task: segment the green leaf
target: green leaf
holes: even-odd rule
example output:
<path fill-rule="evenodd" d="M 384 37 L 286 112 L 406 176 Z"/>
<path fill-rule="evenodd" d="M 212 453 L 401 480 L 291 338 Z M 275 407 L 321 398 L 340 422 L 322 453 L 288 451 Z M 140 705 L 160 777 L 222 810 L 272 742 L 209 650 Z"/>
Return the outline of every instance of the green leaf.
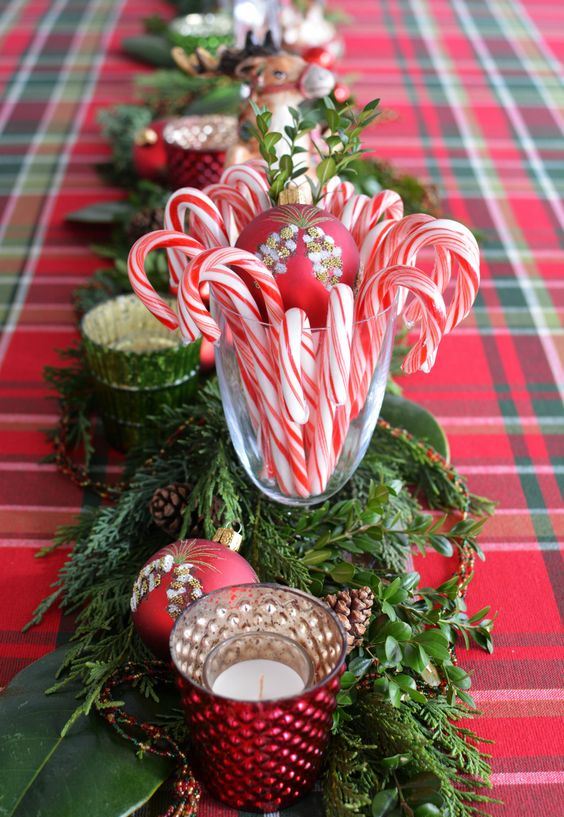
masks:
<path fill-rule="evenodd" d="M 434 416 L 421 406 L 400 396 L 394 395 L 387 392 L 382 405 L 381 416 L 393 426 L 405 429 L 419 439 L 425 440 L 440 454 L 448 461 L 450 457 L 450 450 L 448 440 L 444 431 Z"/>
<path fill-rule="evenodd" d="M 333 580 L 338 583 L 346 585 L 353 579 L 355 571 L 355 566 L 348 562 L 341 562 L 334 566 L 329 572 Z"/>
<path fill-rule="evenodd" d="M 454 551 L 451 543 L 446 536 L 433 534 L 429 538 L 429 543 L 433 549 L 443 556 L 448 557 L 452 556 Z"/>
<path fill-rule="evenodd" d="M 417 635 L 414 640 L 419 644 L 423 646 L 426 652 L 432 657 L 441 660 L 445 660 L 449 659 L 450 655 L 448 648 L 448 642 L 445 636 L 438 630 L 427 630 Z"/>
<path fill-rule="evenodd" d="M 309 566 L 314 566 L 320 564 L 328 559 L 333 555 L 332 551 L 327 549 L 317 550 L 312 549 L 304 554 L 302 559 L 303 563 Z"/>
<path fill-rule="evenodd" d="M 364 657 L 358 656 L 350 661 L 348 666 L 350 671 L 358 678 L 363 677 L 373 664 L 373 659 L 369 657 Z"/>
<path fill-rule="evenodd" d="M 400 647 L 396 639 L 391 636 L 388 636 L 385 641 L 385 654 L 388 661 L 395 664 L 401 662 L 402 658 L 402 652 Z"/>
<path fill-rule="evenodd" d="M 77 810 L 89 817 L 125 817 L 146 802 L 172 771 L 172 764 L 162 758 L 147 754 L 141 759 L 137 757 L 131 744 L 121 738 L 94 712 L 76 722 L 65 738 L 61 738 L 61 730 L 77 706 L 76 695 L 81 687 L 69 684 L 60 692 L 47 696 L 43 691 L 52 685 L 56 672 L 63 660 L 63 650 L 58 650 L 37 661 L 19 673 L 0 696 L 0 814 L 4 817 L 77 817 Z"/>
<path fill-rule="evenodd" d="M 330 179 L 336 175 L 337 171 L 335 160 L 331 157 L 327 157 L 320 162 L 316 169 L 316 175 L 322 188 Z"/>
<path fill-rule="evenodd" d="M 91 224 L 111 224 L 118 218 L 129 214 L 133 212 L 132 205 L 125 200 L 116 201 L 100 202 L 90 205 L 84 207 L 66 214 L 65 220 L 71 222 Z"/>
<path fill-rule="evenodd" d="M 353 672 L 349 671 L 345 671 L 341 678 L 341 689 L 347 689 L 355 685 L 357 681 L 357 676 Z"/>
<path fill-rule="evenodd" d="M 372 804 L 372 817 L 386 817 L 396 805 L 398 798 L 397 791 L 394 789 L 386 789 L 377 793 L 373 799 Z"/>
<path fill-rule="evenodd" d="M 169 41 L 163 37 L 155 35 L 141 35 L 124 38 L 122 41 L 122 48 L 126 54 L 135 58 L 142 62 L 161 67 L 174 67 L 175 63 L 171 55 L 171 47 Z"/>
<path fill-rule="evenodd" d="M 421 805 L 416 808 L 414 813 L 414 817 L 441 817 L 441 810 L 435 805 L 431 803 L 426 803 Z"/>

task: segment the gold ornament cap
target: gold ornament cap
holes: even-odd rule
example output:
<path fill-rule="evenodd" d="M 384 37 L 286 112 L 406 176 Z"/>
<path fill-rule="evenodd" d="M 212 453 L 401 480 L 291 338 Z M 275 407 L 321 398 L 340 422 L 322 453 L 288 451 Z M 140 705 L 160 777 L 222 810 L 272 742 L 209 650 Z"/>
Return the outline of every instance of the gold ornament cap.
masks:
<path fill-rule="evenodd" d="M 158 140 L 158 134 L 156 130 L 150 127 L 140 129 L 135 135 L 134 138 L 134 142 L 136 146 L 143 147 L 154 145 Z"/>
<path fill-rule="evenodd" d="M 302 182 L 301 184 L 291 183 L 281 191 L 278 200 L 278 205 L 299 204 L 311 205 L 313 201 L 311 187 L 307 182 Z"/>
<path fill-rule="evenodd" d="M 242 541 L 242 536 L 239 531 L 241 530 L 239 523 L 234 523 L 234 527 L 220 528 L 217 529 L 214 534 L 212 540 L 218 542 L 232 550 L 237 552 L 240 548 Z"/>

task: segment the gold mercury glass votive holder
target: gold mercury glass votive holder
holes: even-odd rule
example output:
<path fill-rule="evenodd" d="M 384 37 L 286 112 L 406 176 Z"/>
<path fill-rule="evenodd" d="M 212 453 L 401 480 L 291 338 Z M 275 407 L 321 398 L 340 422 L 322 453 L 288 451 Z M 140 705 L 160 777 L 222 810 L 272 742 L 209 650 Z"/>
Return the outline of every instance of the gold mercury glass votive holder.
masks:
<path fill-rule="evenodd" d="M 95 385 L 97 403 L 109 442 L 118 449 L 125 450 L 145 439 L 147 432 L 147 419 L 158 413 L 163 406 L 177 407 L 187 402 L 194 392 L 198 367 L 198 347 L 184 345 L 178 332 L 172 333 L 151 315 L 134 294 L 118 297 L 94 307 L 82 318 L 81 331 L 85 354 Z"/>
<path fill-rule="evenodd" d="M 238 140 L 238 121 L 236 117 L 218 114 L 185 116 L 174 119 L 163 130 L 170 185 L 175 189 L 187 186 L 199 188 L 218 182 L 224 167 L 227 150 Z"/>

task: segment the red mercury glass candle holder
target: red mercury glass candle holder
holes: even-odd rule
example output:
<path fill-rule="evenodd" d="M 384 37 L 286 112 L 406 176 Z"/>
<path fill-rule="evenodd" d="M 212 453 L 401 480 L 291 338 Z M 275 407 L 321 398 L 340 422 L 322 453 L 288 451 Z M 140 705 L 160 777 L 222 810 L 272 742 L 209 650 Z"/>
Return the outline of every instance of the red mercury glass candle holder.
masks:
<path fill-rule="evenodd" d="M 262 812 L 272 812 L 287 807 L 305 794 L 315 783 L 327 744 L 346 654 L 346 637 L 341 624 L 331 609 L 317 598 L 300 591 L 273 584 L 242 584 L 216 590 L 193 603 L 178 620 L 170 640 L 172 660 L 178 672 L 178 682 L 192 743 L 191 759 L 198 777 L 212 796 L 235 809 Z M 256 666 L 277 668 L 281 663 L 283 672 L 261 673 L 258 693 L 242 669 Z M 299 682 L 300 691 L 279 692 L 287 673 Z M 268 682 L 279 688 L 276 696 L 268 697 Z M 230 672 L 231 676 L 230 697 L 226 695 L 226 682 Z"/>
<path fill-rule="evenodd" d="M 230 146 L 237 141 L 238 123 L 234 116 L 218 115 L 187 116 L 177 118 L 168 123 L 163 132 L 166 153 L 169 182 L 174 189 L 187 186 L 201 188 L 219 181 L 225 163 L 226 153 Z"/>

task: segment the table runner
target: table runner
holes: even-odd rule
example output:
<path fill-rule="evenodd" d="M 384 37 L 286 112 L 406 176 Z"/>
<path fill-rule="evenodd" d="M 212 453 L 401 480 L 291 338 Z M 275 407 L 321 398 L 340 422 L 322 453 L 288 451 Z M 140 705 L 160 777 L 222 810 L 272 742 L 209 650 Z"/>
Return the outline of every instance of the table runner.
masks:
<path fill-rule="evenodd" d="M 562 812 L 562 730 L 558 730 L 564 697 L 559 685 L 562 650 L 559 608 L 562 598 L 559 541 L 564 526 L 561 487 L 564 464 L 562 453 L 562 328 L 563 282 L 564 92 L 558 55 L 564 53 L 564 7 L 561 3 L 507 0 L 347 0 L 346 55 L 341 72 L 352 75 L 360 102 L 380 95 L 386 113 L 367 138 L 376 155 L 437 185 L 446 214 L 474 227 L 481 235 L 484 282 L 473 314 L 444 342 L 434 372 L 404 380 L 406 395 L 431 409 L 446 427 L 456 466 L 468 477 L 471 489 L 497 499 L 500 507 L 481 538 L 488 562 L 479 565 L 467 599 L 474 610 L 489 602 L 498 612 L 493 657 L 472 650 L 463 665 L 473 671 L 474 697 L 484 713 L 477 725 L 480 735 L 495 740 L 493 764 L 496 793 L 505 803 L 491 808 L 493 815 L 559 817 Z M 72 290 L 101 264 L 88 248 L 91 233 L 65 225 L 64 214 L 82 205 L 123 195 L 103 185 L 92 166 L 109 155 L 95 122 L 99 109 L 131 99 L 131 77 L 141 69 L 120 53 L 120 38 L 139 32 L 142 18 L 156 12 L 171 15 L 170 5 L 149 0 L 11 0 L 0 10 L 0 259 L 0 562 L 0 684 L 69 637 L 70 623 L 53 610 L 38 628 L 24 635 L 19 631 L 54 579 L 66 553 L 62 552 L 40 561 L 33 556 L 60 523 L 68 522 L 90 499 L 40 459 L 50 451 L 42 430 L 55 422 L 55 408 L 42 381 L 42 371 L 73 338 L 75 323 L 70 301 Z M 430 581 L 445 570 L 438 557 L 429 557 L 417 566 Z M 205 801 L 201 817 L 233 817 L 235 812 Z M 98 455 L 99 472 L 119 467 L 110 452 Z"/>

